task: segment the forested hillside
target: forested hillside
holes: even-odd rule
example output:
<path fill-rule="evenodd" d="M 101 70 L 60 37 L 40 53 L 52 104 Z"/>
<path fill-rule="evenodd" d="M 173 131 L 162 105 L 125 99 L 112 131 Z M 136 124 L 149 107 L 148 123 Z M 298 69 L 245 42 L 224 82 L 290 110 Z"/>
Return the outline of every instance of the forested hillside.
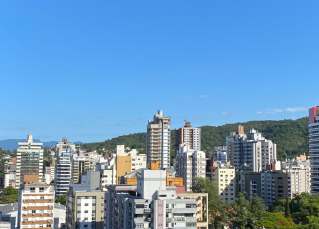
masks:
<path fill-rule="evenodd" d="M 202 126 L 202 150 L 207 151 L 213 150 L 215 146 L 225 145 L 226 137 L 229 136 L 230 132 L 236 131 L 236 127 L 239 125 L 243 125 L 245 129 L 245 134 L 250 129 L 254 128 L 263 134 L 266 138 L 271 140 L 277 144 L 278 158 L 283 159 L 287 156 L 292 156 L 305 153 L 308 154 L 308 117 L 306 117 L 296 120 L 265 121 L 251 121 L 243 123 L 226 124 L 221 126 Z M 98 143 L 90 143 L 82 145 L 82 148 L 89 150 L 95 149 L 100 150 L 104 148 L 107 150 L 115 150 L 116 145 L 123 144 L 127 147 L 139 149 L 140 153 L 145 153 L 146 133 L 137 133 L 135 134 L 125 135 Z M 174 133 L 172 130 L 172 143 L 174 139 Z"/>

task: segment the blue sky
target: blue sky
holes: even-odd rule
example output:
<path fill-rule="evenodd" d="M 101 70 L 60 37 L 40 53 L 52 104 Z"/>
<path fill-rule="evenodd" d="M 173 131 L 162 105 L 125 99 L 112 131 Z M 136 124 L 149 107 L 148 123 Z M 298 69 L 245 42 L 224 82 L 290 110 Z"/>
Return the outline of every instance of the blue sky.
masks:
<path fill-rule="evenodd" d="M 307 116 L 309 107 L 318 105 L 318 80 L 319 28 L 318 1 L 230 1 L 182 1 L 178 0 L 170 1 L 55 1 L 0 1 L 0 58 L 1 98 L 0 139 L 25 138 L 29 132 L 42 141 L 59 140 L 65 136 L 71 141 L 95 142 L 126 134 L 145 131 L 147 122 L 161 108 L 166 116 L 171 116 L 172 128 L 181 127 L 186 119 L 192 122 L 193 126 L 216 125 L 253 120 L 267 120 L 294 119 Z"/>

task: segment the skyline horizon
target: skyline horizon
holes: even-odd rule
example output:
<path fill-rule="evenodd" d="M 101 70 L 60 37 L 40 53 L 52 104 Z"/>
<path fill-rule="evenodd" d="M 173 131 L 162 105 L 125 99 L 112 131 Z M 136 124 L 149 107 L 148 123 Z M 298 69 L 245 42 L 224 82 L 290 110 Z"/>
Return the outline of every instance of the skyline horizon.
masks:
<path fill-rule="evenodd" d="M 199 128 L 204 126 L 208 126 L 217 127 L 229 124 L 244 123 L 254 121 L 273 121 L 292 120 L 294 121 L 302 118 L 309 117 L 307 116 L 302 116 L 302 117 L 291 119 L 292 118 L 276 119 L 271 119 L 257 120 L 239 121 L 230 123 L 226 123 L 219 125 L 208 125 L 194 126 L 192 122 L 190 120 L 186 120 L 189 121 L 191 123 L 192 127 L 196 127 Z M 95 141 L 93 142 L 81 140 L 81 139 L 69 141 L 75 143 L 81 142 L 83 144 L 90 143 L 94 143 L 103 142 L 109 140 L 113 139 L 111 138 L 116 138 L 120 136 L 122 136 L 139 133 L 146 133 L 146 129 L 145 127 L 145 131 L 133 132 L 132 132 L 125 134 L 115 136 L 107 139 Z M 62 138 L 67 138 L 68 140 L 71 139 L 67 136 L 63 136 L 59 138 L 61 139 L 51 139 L 51 138 L 44 141 L 41 140 L 41 136 L 40 136 L 32 139 L 42 142 L 47 142 L 45 143 L 52 142 L 60 142 Z M 11 140 L 22 140 L 27 139 L 27 137 L 25 138 L 14 138 L 0 139 L 0 141 Z M 173 128 L 170 129 L 173 130 L 183 127 L 185 125 L 181 125 Z M 26 136 L 28 136 L 28 134 L 32 134 L 32 135 L 34 138 L 34 134 L 32 132 L 28 133 L 26 131 Z M 147 126 L 147 125 L 148 124 L 144 125 Z M 247 131 L 249 130 L 244 130 Z"/>
<path fill-rule="evenodd" d="M 308 109 L 318 103 L 315 93 L 317 89 L 319 69 L 318 61 L 319 45 L 317 41 L 319 16 L 316 10 L 319 2 L 314 0 L 303 2 L 295 0 L 281 2 L 270 0 L 266 2 L 237 1 L 218 2 L 205 0 L 198 2 L 176 1 L 151 2 L 144 0 L 137 2 L 106 2 L 64 1 L 46 2 L 37 0 L 33 3 L 17 0 L 17 2 L 1 1 L 0 6 L 0 42 L 0 74 L 2 86 L 0 93 L 1 99 L 0 139 L 24 138 L 25 134 L 31 133 L 43 141 L 61 138 L 61 132 L 71 140 L 87 142 L 100 142 L 117 136 L 146 131 L 147 120 L 152 118 L 159 108 L 172 118 L 172 128 L 182 127 L 184 118 L 196 126 L 210 125 L 217 126 L 229 123 L 263 120 L 297 119 L 308 115 Z"/>

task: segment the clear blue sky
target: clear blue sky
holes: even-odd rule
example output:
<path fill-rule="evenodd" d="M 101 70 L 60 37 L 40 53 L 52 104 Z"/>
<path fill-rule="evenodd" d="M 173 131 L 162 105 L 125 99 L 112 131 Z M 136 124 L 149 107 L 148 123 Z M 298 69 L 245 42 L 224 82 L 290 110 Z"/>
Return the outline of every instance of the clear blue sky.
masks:
<path fill-rule="evenodd" d="M 172 128 L 181 127 L 187 118 L 194 126 L 215 125 L 253 120 L 267 120 L 294 119 L 307 116 L 309 107 L 318 105 L 319 41 L 319 1 L 268 1 L 242 0 L 214 1 L 210 0 L 192 1 L 179 0 L 147 1 L 44 1 L 0 1 L 0 56 L 1 98 L 0 139 L 25 138 L 29 132 L 42 141 L 59 140 L 65 136 L 71 141 L 95 142 L 126 134 L 146 131 L 147 121 L 161 108 L 166 116 L 171 116 Z"/>

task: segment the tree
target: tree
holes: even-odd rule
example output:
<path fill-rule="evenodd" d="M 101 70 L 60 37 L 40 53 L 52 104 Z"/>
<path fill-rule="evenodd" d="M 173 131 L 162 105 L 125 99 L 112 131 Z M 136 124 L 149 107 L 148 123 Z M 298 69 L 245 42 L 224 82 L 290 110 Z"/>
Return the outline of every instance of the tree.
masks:
<path fill-rule="evenodd" d="M 63 205 L 66 205 L 66 195 L 64 194 L 59 196 L 55 199 L 56 204 L 57 203 L 59 203 Z"/>
<path fill-rule="evenodd" d="M 246 193 L 239 193 L 239 194 L 236 198 L 234 203 L 231 204 L 232 208 L 230 214 L 230 219 L 231 221 L 236 227 L 241 228 L 246 228 L 248 225 L 249 220 L 250 222 L 255 221 L 250 217 L 252 217 L 249 211 L 250 206 L 250 202 L 244 197 L 246 197 Z"/>
<path fill-rule="evenodd" d="M 14 189 L 14 188 L 10 186 L 3 189 L 3 195 L 1 199 L 0 197 L 0 204 L 6 204 L 18 202 L 19 193 L 18 189 Z"/>
<path fill-rule="evenodd" d="M 259 227 L 261 227 L 269 229 L 291 229 L 296 228 L 296 226 L 292 220 L 293 219 L 288 219 L 284 217 L 284 216 L 278 213 L 270 213 L 268 212 L 266 217 L 265 217 L 257 222 L 256 226 Z"/>
<path fill-rule="evenodd" d="M 286 218 L 290 218 L 291 217 L 289 204 L 289 200 L 290 199 L 286 198 L 285 209 L 285 216 Z"/>
<path fill-rule="evenodd" d="M 254 194 L 253 195 L 251 201 L 251 206 L 249 210 L 250 212 L 248 219 L 251 220 L 249 223 L 251 227 L 255 227 L 258 221 L 262 219 L 266 216 L 267 216 L 267 208 L 265 204 L 263 204 L 261 198 Z"/>
<path fill-rule="evenodd" d="M 211 182 L 209 178 L 203 179 L 205 178 L 194 178 L 195 182 L 192 187 L 192 191 L 195 193 L 208 193 L 208 222 L 214 226 L 214 228 L 220 228 L 223 224 L 224 226 L 227 219 L 227 217 L 226 207 L 223 203 L 222 199 L 219 195 L 218 189 L 216 185 Z M 204 203 L 206 201 L 203 201 L 203 205 Z"/>

